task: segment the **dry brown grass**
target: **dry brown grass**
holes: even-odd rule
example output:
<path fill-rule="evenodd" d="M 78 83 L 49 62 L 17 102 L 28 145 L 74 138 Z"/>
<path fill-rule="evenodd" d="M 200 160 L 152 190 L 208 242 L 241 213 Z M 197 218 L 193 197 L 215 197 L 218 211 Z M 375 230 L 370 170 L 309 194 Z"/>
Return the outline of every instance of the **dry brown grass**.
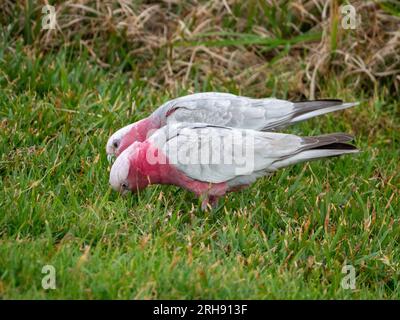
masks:
<path fill-rule="evenodd" d="M 28 25 L 32 31 L 31 48 L 44 52 L 66 46 L 73 46 L 80 49 L 86 48 L 96 64 L 104 68 L 111 68 L 127 59 L 132 62 L 128 70 L 157 88 L 163 88 L 175 94 L 181 87 L 194 91 L 195 77 L 199 83 L 207 79 L 217 86 L 230 86 L 243 93 L 256 96 L 274 93 L 272 87 L 286 87 L 292 97 L 318 97 L 321 85 L 326 77 L 338 77 L 349 89 L 375 92 L 385 86 L 389 92 L 398 94 L 400 90 L 400 17 L 389 13 L 376 1 L 351 1 L 360 16 L 361 24 L 354 30 L 344 30 L 340 25 L 339 1 L 306 0 L 286 1 L 274 0 L 245 2 L 236 0 L 188 1 L 169 0 L 161 1 L 131 1 L 125 0 L 109 1 L 91 0 L 59 1 L 57 5 L 57 31 L 40 31 L 41 16 L 40 7 L 48 1 L 35 1 Z M 26 35 L 27 18 L 25 13 L 28 1 L 20 1 L 15 5 L 13 1 L 7 0 L 3 7 L 3 21 L 10 23 L 9 17 L 13 17 L 13 37 Z M 285 48 L 285 44 L 270 46 L 254 43 L 254 34 L 259 39 L 283 39 L 294 38 L 305 33 L 319 33 L 321 38 L 311 41 L 300 41 Z M 224 42 L 233 39 L 249 40 L 249 44 Z M 264 13 L 273 9 L 275 21 L 271 21 Z M 241 35 L 225 34 L 232 31 Z M 289 20 L 287 11 L 293 15 Z M 120 46 L 124 50 L 115 50 Z"/>

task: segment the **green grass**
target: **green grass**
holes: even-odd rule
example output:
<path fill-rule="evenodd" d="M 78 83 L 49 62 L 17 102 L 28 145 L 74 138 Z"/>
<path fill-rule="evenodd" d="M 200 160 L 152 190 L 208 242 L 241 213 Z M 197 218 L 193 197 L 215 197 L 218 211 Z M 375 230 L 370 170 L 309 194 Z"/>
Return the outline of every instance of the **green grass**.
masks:
<path fill-rule="evenodd" d="M 108 183 L 109 166 L 105 156 L 105 143 L 112 132 L 124 125 L 148 115 L 154 108 L 170 98 L 169 93 L 154 89 L 150 84 L 120 72 L 107 72 L 88 63 L 84 55 L 79 59 L 62 51 L 30 59 L 18 45 L 15 54 L 0 49 L 0 125 L 1 171 L 0 216 L 0 298 L 35 299 L 68 298 L 80 299 L 139 298 L 219 298 L 224 299 L 325 298 L 383 298 L 398 299 L 400 295 L 399 269 L 400 265 L 399 147 L 400 137 L 398 102 L 385 92 L 380 96 L 350 92 L 332 77 L 323 87 L 322 97 L 338 97 L 349 101 L 364 100 L 360 107 L 327 116 L 290 128 L 288 132 L 306 135 L 343 131 L 354 133 L 363 152 L 357 155 L 298 165 L 281 171 L 271 177 L 262 179 L 245 191 L 229 195 L 217 210 L 207 213 L 199 211 L 199 201 L 190 193 L 175 187 L 153 186 L 136 195 L 123 198 L 110 190 Z M 357 274 L 355 290 L 345 290 L 340 285 L 343 275 L 340 270 L 347 264 L 354 265 Z M 43 290 L 41 268 L 48 263 L 56 268 L 56 290 Z M 200 90 L 228 91 L 222 87 L 214 87 L 211 81 L 201 84 Z M 289 93 L 278 88 L 276 95 L 283 98 Z M 239 85 L 230 91 L 241 91 Z M 136 105 L 132 110 L 132 99 Z"/>

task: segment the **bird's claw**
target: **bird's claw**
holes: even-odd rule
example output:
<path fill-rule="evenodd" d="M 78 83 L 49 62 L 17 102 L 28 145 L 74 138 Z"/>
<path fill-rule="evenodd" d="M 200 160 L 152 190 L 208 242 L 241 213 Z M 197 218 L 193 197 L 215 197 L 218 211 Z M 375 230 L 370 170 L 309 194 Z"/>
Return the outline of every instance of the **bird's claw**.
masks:
<path fill-rule="evenodd" d="M 204 196 L 201 206 L 202 211 L 210 211 L 218 206 L 219 198 L 220 197 L 209 195 L 211 196 Z"/>

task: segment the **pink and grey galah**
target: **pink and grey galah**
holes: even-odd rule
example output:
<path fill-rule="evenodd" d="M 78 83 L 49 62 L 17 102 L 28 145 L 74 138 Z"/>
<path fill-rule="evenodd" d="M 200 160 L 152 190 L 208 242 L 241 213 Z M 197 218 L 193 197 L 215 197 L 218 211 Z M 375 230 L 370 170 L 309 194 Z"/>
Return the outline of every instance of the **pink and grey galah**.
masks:
<path fill-rule="evenodd" d="M 188 95 L 171 100 L 163 104 L 148 117 L 139 121 L 126 126 L 114 133 L 109 139 L 106 146 L 106 150 L 109 160 L 114 156 L 117 156 L 136 141 L 143 142 L 156 130 L 166 125 L 180 122 L 193 123 L 203 123 L 245 129 L 250 129 L 262 131 L 274 131 L 292 124 L 309 119 L 313 117 L 348 108 L 356 105 L 359 103 L 344 103 L 340 100 L 323 100 L 294 102 L 272 98 L 256 99 L 234 95 L 228 93 L 207 92 Z"/>
<path fill-rule="evenodd" d="M 111 169 L 110 176 L 110 183 L 112 188 L 122 193 L 140 190 L 152 184 L 162 184 L 175 185 L 189 190 L 202 199 L 202 209 L 212 206 L 216 206 L 219 198 L 230 192 L 239 190 L 248 186 L 260 177 L 270 174 L 281 168 L 301 162 L 359 152 L 357 148 L 350 143 L 354 137 L 344 133 L 336 133 L 318 136 L 302 137 L 290 134 L 267 132 L 213 125 L 202 123 L 173 123 L 159 129 L 144 141 L 136 141 L 123 151 L 116 160 Z"/>

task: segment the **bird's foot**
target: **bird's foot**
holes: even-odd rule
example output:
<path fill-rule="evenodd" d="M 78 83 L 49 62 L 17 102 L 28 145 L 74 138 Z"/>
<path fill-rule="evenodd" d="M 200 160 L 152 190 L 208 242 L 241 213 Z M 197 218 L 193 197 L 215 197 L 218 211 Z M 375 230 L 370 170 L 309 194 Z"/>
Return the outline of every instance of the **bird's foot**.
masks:
<path fill-rule="evenodd" d="M 203 211 L 207 211 L 217 207 L 218 206 L 219 198 L 218 196 L 209 195 L 205 195 L 202 201 L 201 208 Z"/>

